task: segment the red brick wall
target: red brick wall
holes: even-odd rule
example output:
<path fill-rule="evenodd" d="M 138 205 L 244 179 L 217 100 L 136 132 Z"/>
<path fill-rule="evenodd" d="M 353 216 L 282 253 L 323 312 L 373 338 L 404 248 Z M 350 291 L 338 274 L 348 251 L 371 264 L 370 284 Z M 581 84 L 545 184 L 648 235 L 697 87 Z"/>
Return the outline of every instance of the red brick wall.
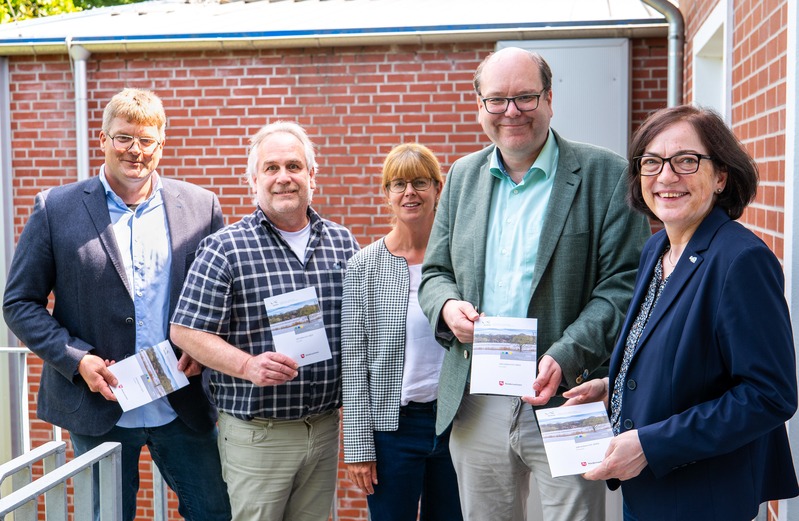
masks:
<path fill-rule="evenodd" d="M 740 220 L 759 235 L 782 261 L 784 252 L 785 153 L 787 46 L 787 0 L 729 0 L 734 7 L 732 34 L 732 80 L 731 91 L 732 107 L 731 124 L 734 132 L 757 162 L 760 174 L 760 182 L 756 199 Z M 719 0 L 695 0 L 683 6 L 683 14 L 686 19 L 686 102 L 692 100 L 692 46 L 691 39 Z M 778 517 L 778 502 L 769 502 L 767 519 L 776 521 Z"/>
<path fill-rule="evenodd" d="M 214 190 L 219 196 L 229 223 L 252 211 L 252 199 L 241 177 L 246 167 L 246 141 L 261 125 L 277 118 L 296 120 L 305 127 L 318 147 L 319 176 L 313 205 L 323 215 L 349 227 L 364 246 L 388 231 L 389 220 L 378 185 L 382 160 L 395 144 L 418 140 L 433 149 L 446 171 L 453 160 L 488 144 L 477 122 L 471 79 L 478 62 L 493 49 L 493 44 L 445 44 L 408 46 L 186 53 L 94 54 L 88 62 L 88 100 L 92 175 L 102 162 L 97 135 L 105 102 L 126 85 L 152 89 L 163 98 L 169 119 L 165 152 L 159 169 L 163 175 L 184 179 Z M 29 214 L 36 191 L 76 180 L 73 88 L 70 66 L 65 56 L 10 57 L 12 145 L 15 232 L 19 234 Z M 632 41 L 633 82 L 632 87 L 633 129 L 652 110 L 665 105 L 666 50 L 665 39 L 637 39 Z M 343 468 L 339 473 L 339 520 L 366 519 L 365 498 L 347 482 Z M 32 420 L 34 446 L 49 439 L 49 426 Z M 31 407 L 35 410 L 35 391 L 40 370 L 35 357 L 31 357 Z M 142 489 L 149 489 L 149 460 L 144 460 Z M 142 493 L 140 515 L 147 520 L 151 515 Z M 172 519 L 178 519 L 173 502 Z"/>
<path fill-rule="evenodd" d="M 757 162 L 760 173 L 760 183 L 756 200 L 746 211 L 741 221 L 761 236 L 779 258 L 783 259 L 784 243 L 785 127 L 787 35 L 787 0 L 773 0 L 766 2 L 755 0 L 733 1 L 732 82 L 731 88 L 732 110 L 731 124 L 734 132 Z M 692 39 L 718 0 L 696 0 L 682 9 L 686 20 L 686 102 L 692 99 Z"/>

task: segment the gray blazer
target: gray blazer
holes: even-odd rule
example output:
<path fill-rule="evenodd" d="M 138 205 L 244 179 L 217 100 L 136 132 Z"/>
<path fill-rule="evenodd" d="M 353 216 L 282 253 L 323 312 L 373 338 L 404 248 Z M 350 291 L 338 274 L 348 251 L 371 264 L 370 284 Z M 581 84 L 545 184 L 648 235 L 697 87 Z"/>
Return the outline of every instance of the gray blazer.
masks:
<path fill-rule="evenodd" d="M 609 150 L 564 139 L 555 133 L 560 152 L 554 183 L 544 219 L 527 316 L 538 318 L 538 355 L 549 354 L 558 362 L 563 372 L 565 386 L 574 387 L 608 359 L 629 303 L 642 246 L 651 233 L 647 218 L 630 210 L 626 203 L 625 160 Z M 427 249 L 419 295 L 420 303 L 447 352 L 442 369 L 439 389 L 437 431 L 442 432 L 453 420 L 465 390 L 471 362 L 471 344 L 461 344 L 439 319 L 444 302 L 451 299 L 470 301 L 480 311 L 485 274 L 485 251 L 492 190 L 497 180 L 489 171 L 489 161 L 494 145 L 455 161 L 449 172 Z"/>
<path fill-rule="evenodd" d="M 111 430 L 122 414 L 120 406 L 91 391 L 77 372 L 78 363 L 87 351 L 106 359 L 121 360 L 135 352 L 135 311 L 123 265 L 112 228 L 103 186 L 98 176 L 84 181 L 50 189 L 37 195 L 33 211 L 20 237 L 10 269 L 4 294 L 3 311 L 6 323 L 18 338 L 44 361 L 36 413 L 43 420 L 79 434 L 97 436 Z M 224 224 L 218 199 L 212 192 L 184 182 L 162 178 L 163 194 L 172 250 L 171 280 L 169 313 L 174 310 L 187 270 L 193 260 L 200 240 Z M 190 385 L 169 395 L 171 405 L 188 426 L 199 431 L 211 429 L 217 416 L 203 387 L 201 376 L 190 378 Z M 47 310 L 50 292 L 55 296 L 52 316 Z"/>

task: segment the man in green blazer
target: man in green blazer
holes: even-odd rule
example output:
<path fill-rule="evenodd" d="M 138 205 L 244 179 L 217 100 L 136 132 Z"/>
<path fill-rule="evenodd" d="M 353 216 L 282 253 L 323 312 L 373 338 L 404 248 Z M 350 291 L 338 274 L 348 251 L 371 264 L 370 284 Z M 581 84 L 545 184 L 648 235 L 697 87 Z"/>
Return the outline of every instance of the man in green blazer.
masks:
<path fill-rule="evenodd" d="M 604 520 L 604 486 L 575 476 L 552 478 L 532 408 L 517 397 L 469 394 L 469 381 L 474 324 L 479 315 L 537 318 L 538 375 L 526 401 L 537 406 L 556 406 L 563 402 L 556 394 L 580 383 L 608 358 L 629 302 L 641 249 L 651 230 L 646 219 L 630 210 L 625 200 L 624 158 L 606 149 L 563 139 L 549 127 L 552 110 L 551 70 L 540 55 L 518 48 L 505 48 L 487 57 L 477 69 L 474 80 L 480 123 L 494 145 L 455 161 L 449 172 L 425 257 L 419 301 L 447 352 L 441 374 L 438 402 L 437 431 L 441 433 L 452 424 L 451 449 L 458 477 L 465 520 L 524 521 L 531 473 L 537 478 L 545 521 Z"/>

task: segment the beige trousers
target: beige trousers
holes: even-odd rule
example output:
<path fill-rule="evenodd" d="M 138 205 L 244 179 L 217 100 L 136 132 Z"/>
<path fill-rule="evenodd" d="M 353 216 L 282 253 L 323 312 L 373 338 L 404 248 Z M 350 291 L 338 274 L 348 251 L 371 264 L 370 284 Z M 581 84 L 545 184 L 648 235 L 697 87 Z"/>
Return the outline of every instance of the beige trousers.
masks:
<path fill-rule="evenodd" d="M 471 521 L 525 521 L 531 474 L 535 479 L 541 499 L 544 521 L 603 521 L 605 514 L 605 485 L 603 481 L 594 482 L 575 476 L 552 478 L 543 443 L 532 407 L 515 397 L 465 394 L 454 421 L 450 441 L 450 449 L 458 480 L 464 520 Z"/>
<path fill-rule="evenodd" d="M 299 420 L 260 420 L 244 421 L 220 412 L 218 442 L 224 479 L 227 483 L 234 521 L 328 521 L 336 487 L 339 441 L 339 412 L 335 410 Z"/>

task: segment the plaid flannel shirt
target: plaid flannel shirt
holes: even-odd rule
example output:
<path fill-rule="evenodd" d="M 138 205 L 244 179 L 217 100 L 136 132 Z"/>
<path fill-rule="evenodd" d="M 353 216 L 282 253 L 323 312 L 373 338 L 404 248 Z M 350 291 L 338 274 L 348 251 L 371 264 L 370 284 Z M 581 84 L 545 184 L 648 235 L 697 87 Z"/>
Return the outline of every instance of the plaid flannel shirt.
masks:
<path fill-rule="evenodd" d="M 311 232 L 304 259 L 299 259 L 259 208 L 254 213 L 206 238 L 199 247 L 198 254 L 189 271 L 172 322 L 190 328 L 218 335 L 234 346 L 253 355 L 275 350 L 263 299 L 312 286 L 316 288 L 333 359 L 301 367 L 295 379 L 282 385 L 259 387 L 250 382 L 211 370 L 210 381 L 211 392 L 218 409 L 243 420 L 257 418 L 296 419 L 338 408 L 341 403 L 341 380 L 340 317 L 344 275 L 348 259 L 360 248 L 347 228 L 322 218 L 309 207 Z"/>

